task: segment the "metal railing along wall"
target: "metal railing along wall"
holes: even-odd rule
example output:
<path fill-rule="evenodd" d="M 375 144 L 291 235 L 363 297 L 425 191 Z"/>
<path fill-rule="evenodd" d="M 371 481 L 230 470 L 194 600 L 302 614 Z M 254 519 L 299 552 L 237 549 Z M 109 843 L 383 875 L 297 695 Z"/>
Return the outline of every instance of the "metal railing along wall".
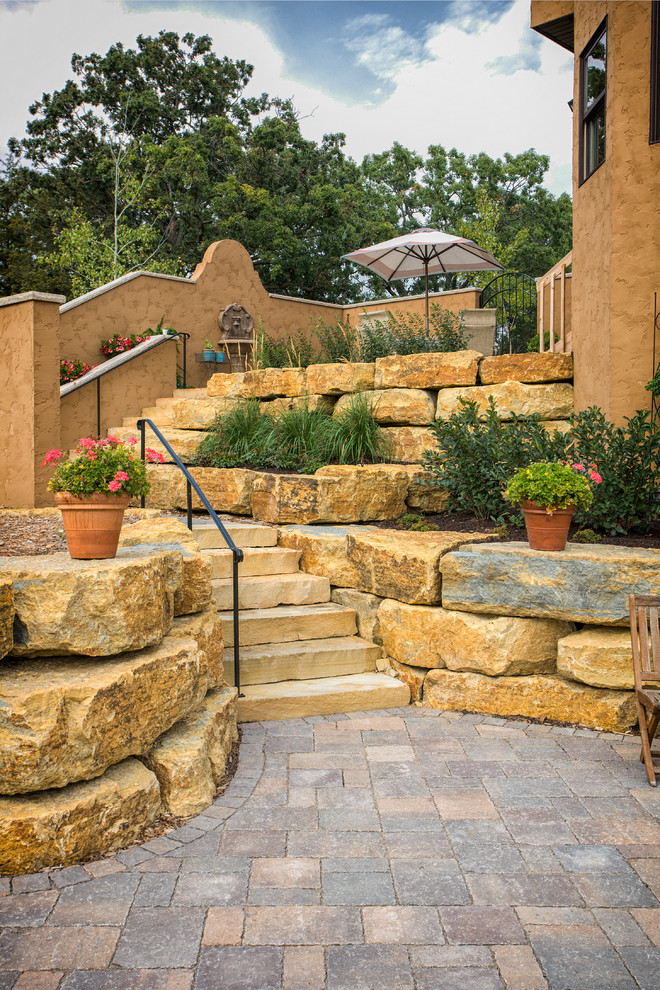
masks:
<path fill-rule="evenodd" d="M 186 480 L 187 506 L 187 526 L 192 532 L 192 492 L 193 488 L 233 555 L 232 580 L 234 662 L 234 678 L 239 697 L 244 697 L 240 690 L 239 623 L 238 566 L 244 557 L 243 550 L 236 546 L 202 490 L 161 432 L 150 419 L 140 418 L 137 422 L 137 427 L 140 432 L 141 459 L 145 461 L 146 449 L 145 427 L 149 427 L 169 454 L 175 464 L 182 472 Z M 141 496 L 141 507 L 145 508 L 145 497 Z"/>
<path fill-rule="evenodd" d="M 190 334 L 186 332 L 178 332 L 170 334 L 158 334 L 151 337 L 122 354 L 110 359 L 83 375 L 79 378 L 60 387 L 60 398 L 96 381 L 96 403 L 97 435 L 100 436 L 101 430 L 101 398 L 100 381 L 103 376 L 112 372 L 138 357 L 147 351 L 161 345 L 168 340 L 183 339 L 183 350 L 182 373 L 183 387 L 186 387 L 187 366 L 186 349 L 186 344 Z"/>

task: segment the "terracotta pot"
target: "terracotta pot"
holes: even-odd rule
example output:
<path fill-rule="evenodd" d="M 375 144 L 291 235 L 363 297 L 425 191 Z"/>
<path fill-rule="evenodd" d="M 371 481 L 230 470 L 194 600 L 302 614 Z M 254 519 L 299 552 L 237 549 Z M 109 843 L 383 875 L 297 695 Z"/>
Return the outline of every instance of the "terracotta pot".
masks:
<path fill-rule="evenodd" d="M 530 548 L 535 550 L 560 551 L 565 548 L 572 519 L 576 506 L 572 504 L 565 508 L 549 509 L 530 501 L 524 501 L 521 507 L 524 515 L 528 538 Z"/>
<path fill-rule="evenodd" d="M 75 496 L 65 492 L 55 493 L 55 499 L 61 511 L 70 556 L 75 559 L 108 559 L 116 556 L 120 531 L 125 510 L 130 500 L 130 496 L 99 493 L 88 496 Z"/>

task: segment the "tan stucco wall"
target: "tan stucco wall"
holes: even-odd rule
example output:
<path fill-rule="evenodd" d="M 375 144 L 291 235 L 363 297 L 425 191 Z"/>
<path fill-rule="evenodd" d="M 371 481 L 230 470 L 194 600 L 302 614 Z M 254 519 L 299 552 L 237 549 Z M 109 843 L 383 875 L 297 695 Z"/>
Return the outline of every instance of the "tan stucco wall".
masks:
<path fill-rule="evenodd" d="M 247 251 L 237 241 L 225 240 L 211 244 L 190 280 L 174 279 L 144 274 L 89 295 L 63 308 L 61 319 L 61 357 L 82 359 L 93 365 L 100 363 L 99 340 L 117 334 L 139 333 L 150 327 L 154 329 L 162 318 L 166 326 L 192 334 L 188 344 L 188 384 L 202 388 L 208 380 L 203 366 L 195 363 L 194 353 L 202 351 L 206 337 L 215 345 L 220 336 L 218 317 L 227 305 L 238 302 L 251 313 L 257 326 L 260 320 L 269 335 L 280 338 L 290 331 L 310 328 L 309 319 L 320 316 L 331 323 L 341 316 L 341 307 L 301 300 L 270 296 L 261 283 Z M 158 348 L 153 357 L 154 363 L 162 357 L 162 348 Z"/>
<path fill-rule="evenodd" d="M 643 387 L 652 376 L 653 291 L 660 291 L 660 224 L 657 217 L 660 200 L 660 145 L 648 144 L 650 37 L 651 3 L 634 0 L 608 2 L 575 3 L 574 166 L 573 331 L 576 411 L 598 404 L 609 418 L 619 423 L 637 409 L 650 407 L 649 393 Z M 608 21 L 606 160 L 580 187 L 578 183 L 578 145 L 579 55 L 607 13 Z"/>
<path fill-rule="evenodd" d="M 530 21 L 530 26 L 534 28 L 545 23 L 550 22 L 559 18 L 573 14 L 575 5 L 574 0 L 531 0 Z"/>
<path fill-rule="evenodd" d="M 111 428 L 121 426 L 123 418 L 137 418 L 144 407 L 155 405 L 158 398 L 171 396 L 176 386 L 176 350 L 173 342 L 162 344 L 153 350 L 139 356 L 100 379 L 101 399 L 101 436 Z M 60 411 L 60 446 L 66 450 L 72 449 L 80 437 L 97 434 L 97 387 L 95 381 L 62 397 Z"/>
<path fill-rule="evenodd" d="M 29 507 L 48 505 L 51 498 L 45 490 L 50 471 L 40 465 L 47 451 L 59 445 L 59 354 L 58 331 L 60 297 L 43 298 L 37 293 L 28 293 L 23 300 L 0 306 L 0 422 L 2 426 L 2 441 L 0 445 L 0 504 Z"/>
<path fill-rule="evenodd" d="M 354 304 L 343 308 L 343 319 L 352 325 L 357 325 L 364 312 L 368 314 L 374 312 L 390 311 L 394 313 L 407 312 L 425 314 L 425 295 L 410 297 L 387 297 L 365 303 Z M 430 304 L 438 304 L 441 308 L 457 314 L 464 309 L 479 309 L 481 290 L 476 288 L 469 288 L 464 290 L 455 290 L 446 292 L 430 293 Z"/>

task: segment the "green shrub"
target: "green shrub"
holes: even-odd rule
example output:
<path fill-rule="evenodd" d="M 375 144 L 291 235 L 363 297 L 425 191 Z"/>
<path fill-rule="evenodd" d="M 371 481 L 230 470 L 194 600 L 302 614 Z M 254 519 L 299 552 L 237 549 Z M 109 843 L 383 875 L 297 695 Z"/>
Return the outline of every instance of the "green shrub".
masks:
<path fill-rule="evenodd" d="M 438 451 L 426 451 L 423 460 L 432 483 L 449 491 L 448 512 L 467 512 L 499 522 L 509 520 L 522 526 L 522 515 L 513 512 L 504 495 L 506 483 L 516 470 L 533 462 L 566 460 L 572 463 L 596 464 L 603 481 L 594 487 L 591 506 L 576 511 L 575 519 L 581 527 L 621 534 L 646 528 L 660 517 L 660 481 L 656 470 L 660 460 L 660 433 L 655 431 L 648 412 L 643 409 L 627 420 L 621 428 L 608 421 L 600 409 L 593 407 L 571 418 L 571 428 L 565 435 L 557 431 L 551 436 L 541 425 L 538 417 L 515 417 L 510 424 L 501 422 L 491 399 L 484 421 L 479 420 L 477 404 L 463 401 L 460 410 L 447 421 L 438 421 L 430 427 L 438 447 Z"/>
<path fill-rule="evenodd" d="M 374 419 L 366 397 L 357 395 L 341 416 L 334 417 L 326 412 L 309 409 L 307 402 L 303 402 L 275 416 L 262 413 L 258 399 L 243 400 L 230 412 L 217 418 L 212 428 L 197 449 L 195 463 L 202 466 L 225 467 L 247 466 L 257 468 L 270 468 L 310 474 L 329 463 L 362 464 L 386 460 L 391 449 L 385 435 Z"/>
<path fill-rule="evenodd" d="M 429 428 L 437 446 L 437 451 L 424 451 L 423 464 L 430 477 L 431 483 L 449 492 L 446 512 L 468 512 L 481 519 L 491 519 L 496 522 L 512 521 L 517 525 L 523 525 L 522 513 L 514 511 L 503 495 L 507 482 L 517 469 L 535 461 L 553 459 L 553 439 L 541 425 L 538 416 L 515 417 L 511 423 L 505 424 L 495 410 L 494 401 L 490 397 L 488 408 L 482 421 L 477 403 L 460 399 L 460 409 L 446 421 L 438 420 Z"/>
<path fill-rule="evenodd" d="M 424 315 L 410 312 L 398 313 L 388 312 L 387 320 L 370 322 L 364 325 L 355 327 L 345 321 L 329 324 L 319 318 L 311 321 L 320 343 L 322 360 L 332 363 L 343 361 L 358 362 L 371 362 L 380 357 L 420 353 L 456 351 L 467 348 L 467 341 L 460 317 L 434 303 L 430 305 L 429 328 L 427 333 Z"/>
<path fill-rule="evenodd" d="M 296 367 L 305 368 L 314 363 L 318 363 L 319 355 L 315 352 L 309 335 L 300 330 L 294 334 L 290 333 L 283 339 L 276 339 L 270 336 L 260 324 L 255 334 L 254 348 L 252 358 L 252 364 L 254 368 L 281 368 Z"/>
<path fill-rule="evenodd" d="M 600 409 L 593 407 L 571 418 L 571 431 L 565 435 L 564 457 L 573 461 L 596 464 L 603 482 L 595 487 L 593 502 L 589 510 L 576 512 L 576 521 L 582 526 L 617 534 L 643 530 L 660 517 L 660 481 L 657 470 L 660 463 L 660 433 L 655 430 L 648 410 L 641 410 L 625 420 L 625 425 L 620 427 L 607 420 Z"/>

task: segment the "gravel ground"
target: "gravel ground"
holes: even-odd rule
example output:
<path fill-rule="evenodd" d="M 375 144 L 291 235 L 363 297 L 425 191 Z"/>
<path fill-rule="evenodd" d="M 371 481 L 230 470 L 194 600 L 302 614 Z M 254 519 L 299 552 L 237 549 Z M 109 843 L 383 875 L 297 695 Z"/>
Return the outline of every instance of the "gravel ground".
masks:
<path fill-rule="evenodd" d="M 0 556 L 44 555 L 67 551 L 67 545 L 59 509 L 40 510 L 36 512 L 9 510 L 0 506 Z M 135 522 L 142 517 L 139 513 L 128 511 L 123 519 L 127 523 Z"/>

